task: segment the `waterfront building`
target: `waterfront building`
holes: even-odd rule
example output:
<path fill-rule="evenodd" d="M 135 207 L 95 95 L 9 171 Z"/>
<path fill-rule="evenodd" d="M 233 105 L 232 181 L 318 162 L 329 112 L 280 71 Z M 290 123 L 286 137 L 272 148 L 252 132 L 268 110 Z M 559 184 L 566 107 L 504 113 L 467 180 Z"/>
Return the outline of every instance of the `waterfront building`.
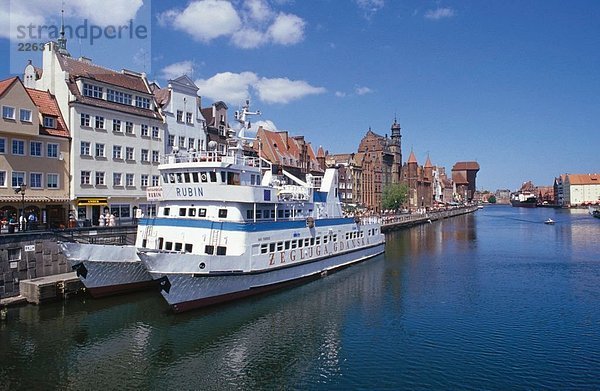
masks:
<path fill-rule="evenodd" d="M 201 109 L 201 114 L 205 120 L 206 128 L 206 134 L 207 150 L 217 150 L 220 154 L 225 155 L 228 147 L 227 140 L 229 136 L 228 132 L 230 128 L 227 115 L 228 106 L 223 101 L 219 101 L 214 103 L 209 107 Z"/>
<path fill-rule="evenodd" d="M 554 180 L 553 189 L 554 187 L 554 197 L 556 201 L 556 204 L 560 206 L 564 206 L 565 205 L 564 198 L 564 183 L 566 175 L 567 174 L 562 174 L 557 177 Z"/>
<path fill-rule="evenodd" d="M 303 178 L 308 174 L 317 175 L 322 176 L 324 171 L 321 167 L 312 147 L 310 142 L 305 141 L 304 136 L 290 136 L 288 131 L 270 131 L 261 126 L 257 130 L 257 139 L 260 143 L 255 143 L 254 148 L 260 157 L 298 177 Z"/>
<path fill-rule="evenodd" d="M 151 87 L 166 123 L 165 132 L 165 138 L 166 142 L 165 149 L 165 154 L 172 154 L 174 150 L 183 152 L 190 150 L 206 150 L 206 121 L 202 114 L 200 106 L 201 99 L 198 95 L 198 88 L 188 76 L 184 75 L 175 79 L 169 80 L 167 87 L 162 89 L 154 82 Z"/>
<path fill-rule="evenodd" d="M 361 202 L 361 184 L 362 168 L 356 162 L 355 158 L 356 154 L 353 153 L 349 154 L 332 154 L 326 156 L 326 167 L 338 167 L 339 183 L 339 193 L 341 198 L 341 202 L 347 206 L 359 206 Z"/>
<path fill-rule="evenodd" d="M 428 156 L 424 166 L 419 166 L 415 154 L 412 150 L 407 161 L 402 168 L 402 176 L 403 182 L 407 184 L 409 193 L 408 192 L 407 207 L 412 210 L 420 208 L 427 208 L 432 206 L 432 202 L 434 199 L 434 189 L 432 188 L 433 174 L 433 166 Z"/>
<path fill-rule="evenodd" d="M 480 168 L 479 164 L 474 161 L 465 161 L 463 162 L 457 162 L 452 169 L 452 179 L 456 186 L 456 193 L 458 199 L 465 202 L 469 202 L 472 201 L 476 188 L 476 175 Z"/>
<path fill-rule="evenodd" d="M 499 204 L 509 204 L 510 202 L 510 197 L 511 191 L 508 189 L 499 189 L 495 191 L 496 203 Z"/>
<path fill-rule="evenodd" d="M 563 204 L 567 206 L 577 206 L 589 204 L 600 204 L 600 174 L 565 174 L 563 185 L 564 199 Z"/>
<path fill-rule="evenodd" d="M 146 215 L 153 214 L 153 207 L 146 200 L 146 187 L 159 185 L 158 165 L 160 158 L 164 153 L 164 122 L 145 74 L 126 70 L 118 72 L 93 64 L 91 60 L 83 57 L 78 59 L 72 58 L 66 48 L 66 40 L 62 36 L 58 43 L 50 42 L 44 46 L 42 71 L 29 64 L 24 71 L 27 87 L 49 92 L 55 95 L 61 112 L 67 123 L 71 133 L 70 186 L 71 209 L 76 218 L 86 224 L 99 224 L 101 215 L 109 212 L 114 215 L 118 223 L 131 221 L 139 208 Z"/>
<path fill-rule="evenodd" d="M 0 105 L 2 109 L 2 116 L 0 120 L 0 220 L 7 222 L 14 218 L 13 230 L 22 216 L 32 221 L 31 227 L 57 228 L 66 225 L 69 195 L 69 176 L 68 163 L 70 159 L 69 144 L 69 132 L 54 96 L 47 91 L 39 91 L 26 88 L 18 77 L 13 77 L 0 82 Z"/>

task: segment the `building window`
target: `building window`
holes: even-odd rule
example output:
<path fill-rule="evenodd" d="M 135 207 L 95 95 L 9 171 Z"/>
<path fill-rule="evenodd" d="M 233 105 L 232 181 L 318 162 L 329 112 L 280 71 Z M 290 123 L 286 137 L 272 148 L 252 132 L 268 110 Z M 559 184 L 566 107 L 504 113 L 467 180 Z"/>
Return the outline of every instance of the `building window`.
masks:
<path fill-rule="evenodd" d="M 97 171 L 96 174 L 96 185 L 99 186 L 104 186 L 105 184 L 105 173 L 103 172 Z"/>
<path fill-rule="evenodd" d="M 83 127 L 90 127 L 90 116 L 89 114 L 81 113 L 80 116 L 80 125 Z"/>
<path fill-rule="evenodd" d="M 144 162 L 149 162 L 149 150 L 145 149 L 141 149 L 141 161 Z"/>
<path fill-rule="evenodd" d="M 141 187 L 148 187 L 149 176 L 146 174 L 142 174 L 141 177 Z"/>
<path fill-rule="evenodd" d="M 125 133 L 128 134 L 134 134 L 133 129 L 133 124 L 132 122 L 126 121 L 125 124 Z"/>
<path fill-rule="evenodd" d="M 189 124 L 193 124 L 193 114 L 190 112 L 186 112 L 186 123 Z"/>
<path fill-rule="evenodd" d="M 123 185 L 122 180 L 122 173 L 113 173 L 113 186 L 118 187 L 122 186 Z"/>
<path fill-rule="evenodd" d="M 113 102 L 119 103 L 122 104 L 131 105 L 132 103 L 132 96 L 133 95 L 122 92 L 111 89 L 107 89 L 107 100 Z"/>
<path fill-rule="evenodd" d="M 25 109 L 20 109 L 20 120 L 23 122 L 32 122 L 32 114 L 31 110 Z"/>
<path fill-rule="evenodd" d="M 185 148 L 185 137 L 183 136 L 179 136 L 179 147 L 181 148 Z"/>
<path fill-rule="evenodd" d="M 95 150 L 95 156 L 98 158 L 104 158 L 105 156 L 105 144 L 100 143 L 96 143 Z"/>
<path fill-rule="evenodd" d="M 153 175 L 152 178 L 152 186 L 159 186 L 159 175 Z"/>
<path fill-rule="evenodd" d="M 6 181 L 7 175 L 6 177 L 7 172 L 5 171 L 0 171 L 0 187 L 6 187 Z"/>
<path fill-rule="evenodd" d="M 116 132 L 121 132 L 121 121 L 117 119 L 113 119 L 113 131 Z"/>
<path fill-rule="evenodd" d="M 86 83 L 84 83 L 83 86 L 83 95 L 86 96 L 95 98 L 102 99 L 102 93 L 103 89 L 102 87 Z"/>
<path fill-rule="evenodd" d="M 3 106 L 2 109 L 2 114 L 4 119 L 10 119 L 14 120 L 15 118 L 15 108 L 13 107 L 7 106 Z"/>
<path fill-rule="evenodd" d="M 91 183 L 91 172 L 89 171 L 81 171 L 81 179 L 80 184 L 83 185 L 90 185 Z"/>
<path fill-rule="evenodd" d="M 192 137 L 188 138 L 188 147 L 189 149 L 193 149 L 194 147 L 195 142 L 195 138 L 190 138 Z"/>
<path fill-rule="evenodd" d="M 169 135 L 168 137 L 168 141 L 167 145 L 170 147 L 171 147 L 175 145 L 175 136 L 173 135 Z"/>
<path fill-rule="evenodd" d="M 24 144 L 26 143 L 22 140 L 13 140 L 12 143 L 12 154 L 14 155 L 18 155 L 22 156 L 25 155 Z"/>
<path fill-rule="evenodd" d="M 38 189 L 43 188 L 43 186 L 42 173 L 30 173 L 29 183 L 29 187 Z"/>
<path fill-rule="evenodd" d="M 42 155 L 42 142 L 36 141 L 31 141 L 30 144 L 30 156 L 34 156 L 41 157 Z"/>
<path fill-rule="evenodd" d="M 59 186 L 59 175 L 54 173 L 49 173 L 46 175 L 47 179 L 47 188 L 52 189 L 57 189 Z"/>
<path fill-rule="evenodd" d="M 47 145 L 47 157 L 52 158 L 58 158 L 58 150 L 59 144 L 49 143 Z"/>
<path fill-rule="evenodd" d="M 149 109 L 150 107 L 150 99 L 148 98 L 143 97 L 139 96 L 136 96 L 136 100 L 135 102 L 137 107 L 145 109 Z"/>
<path fill-rule="evenodd" d="M 132 147 L 126 147 L 126 157 L 125 155 L 126 160 L 132 161 L 135 160 L 134 157 L 134 148 Z"/>
<path fill-rule="evenodd" d="M 98 129 L 105 129 L 104 118 L 105 117 L 100 116 L 96 116 L 95 119 L 95 128 Z"/>
<path fill-rule="evenodd" d="M 133 187 L 134 185 L 135 175 L 131 173 L 127 173 L 126 176 L 126 186 L 129 187 Z"/>
<path fill-rule="evenodd" d="M 177 114 L 176 112 L 177 118 L 177 122 L 178 122 L 182 123 L 183 121 L 183 111 L 181 110 L 177 110 Z"/>
<path fill-rule="evenodd" d="M 12 174 L 12 182 L 11 184 L 13 188 L 19 187 L 20 185 L 25 183 L 25 173 L 23 172 L 19 172 L 13 171 Z"/>
<path fill-rule="evenodd" d="M 121 160 L 122 158 L 122 147 L 118 145 L 114 145 L 113 148 L 113 159 Z"/>
<path fill-rule="evenodd" d="M 128 204 L 114 204 L 110 206 L 110 211 L 115 217 L 122 218 L 128 218 L 131 216 L 130 213 L 130 205 Z"/>
<path fill-rule="evenodd" d="M 155 163 L 159 163 L 159 151 L 155 150 L 153 150 L 152 153 L 152 162 Z"/>
<path fill-rule="evenodd" d="M 91 146 L 91 142 L 81 141 L 80 154 L 84 156 L 91 156 L 91 152 L 90 150 Z"/>
<path fill-rule="evenodd" d="M 148 137 L 149 133 L 148 132 L 148 125 L 146 124 L 141 124 L 141 133 L 140 131 L 141 136 Z"/>
<path fill-rule="evenodd" d="M 159 129 L 157 126 L 153 126 L 152 129 L 152 138 L 158 139 L 160 138 L 160 134 Z"/>
<path fill-rule="evenodd" d="M 43 127 L 52 129 L 56 129 L 57 128 L 56 123 L 56 118 L 47 116 L 43 116 Z"/>
<path fill-rule="evenodd" d="M 6 138 L 0 138 L 0 154 L 5 154 L 6 152 Z"/>

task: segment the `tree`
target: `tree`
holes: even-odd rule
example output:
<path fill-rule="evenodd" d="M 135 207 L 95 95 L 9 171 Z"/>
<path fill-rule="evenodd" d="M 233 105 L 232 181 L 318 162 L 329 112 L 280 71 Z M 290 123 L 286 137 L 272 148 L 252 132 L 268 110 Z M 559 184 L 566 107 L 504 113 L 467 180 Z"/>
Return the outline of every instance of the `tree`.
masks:
<path fill-rule="evenodd" d="M 399 208 L 406 202 L 409 190 L 407 184 L 392 184 L 387 186 L 383 189 L 382 198 L 382 209 L 395 210 Z"/>
<path fill-rule="evenodd" d="M 493 195 L 492 195 L 488 198 L 488 202 L 491 203 L 495 204 L 497 201 L 495 196 Z"/>

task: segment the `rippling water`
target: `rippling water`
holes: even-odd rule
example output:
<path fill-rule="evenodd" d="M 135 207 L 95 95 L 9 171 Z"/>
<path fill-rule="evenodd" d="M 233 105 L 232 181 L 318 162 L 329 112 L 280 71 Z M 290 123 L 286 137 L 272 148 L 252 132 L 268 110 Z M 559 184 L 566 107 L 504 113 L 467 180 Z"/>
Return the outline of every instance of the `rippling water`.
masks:
<path fill-rule="evenodd" d="M 600 222 L 583 211 L 532 209 L 489 207 L 472 214 L 388 234 L 385 255 L 299 287 L 220 306 L 173 316 L 159 295 L 146 293 L 96 300 L 81 297 L 50 305 L 10 308 L 7 321 L 0 322 L 0 389 L 236 389 L 600 389 Z M 549 216 L 557 222 L 553 227 L 542 223 Z"/>

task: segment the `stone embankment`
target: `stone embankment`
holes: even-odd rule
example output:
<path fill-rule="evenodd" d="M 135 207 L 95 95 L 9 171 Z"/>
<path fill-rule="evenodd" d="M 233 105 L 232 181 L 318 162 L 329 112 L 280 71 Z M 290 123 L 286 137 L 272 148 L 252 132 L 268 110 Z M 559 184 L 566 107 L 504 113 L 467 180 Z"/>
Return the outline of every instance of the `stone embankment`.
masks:
<path fill-rule="evenodd" d="M 394 215 L 385 215 L 381 217 L 382 221 L 382 226 L 381 228 L 382 232 L 398 229 L 410 227 L 415 225 L 427 223 L 464 214 L 471 213 L 477 210 L 478 206 L 462 206 L 448 209 L 434 211 L 423 213 L 402 214 Z"/>

